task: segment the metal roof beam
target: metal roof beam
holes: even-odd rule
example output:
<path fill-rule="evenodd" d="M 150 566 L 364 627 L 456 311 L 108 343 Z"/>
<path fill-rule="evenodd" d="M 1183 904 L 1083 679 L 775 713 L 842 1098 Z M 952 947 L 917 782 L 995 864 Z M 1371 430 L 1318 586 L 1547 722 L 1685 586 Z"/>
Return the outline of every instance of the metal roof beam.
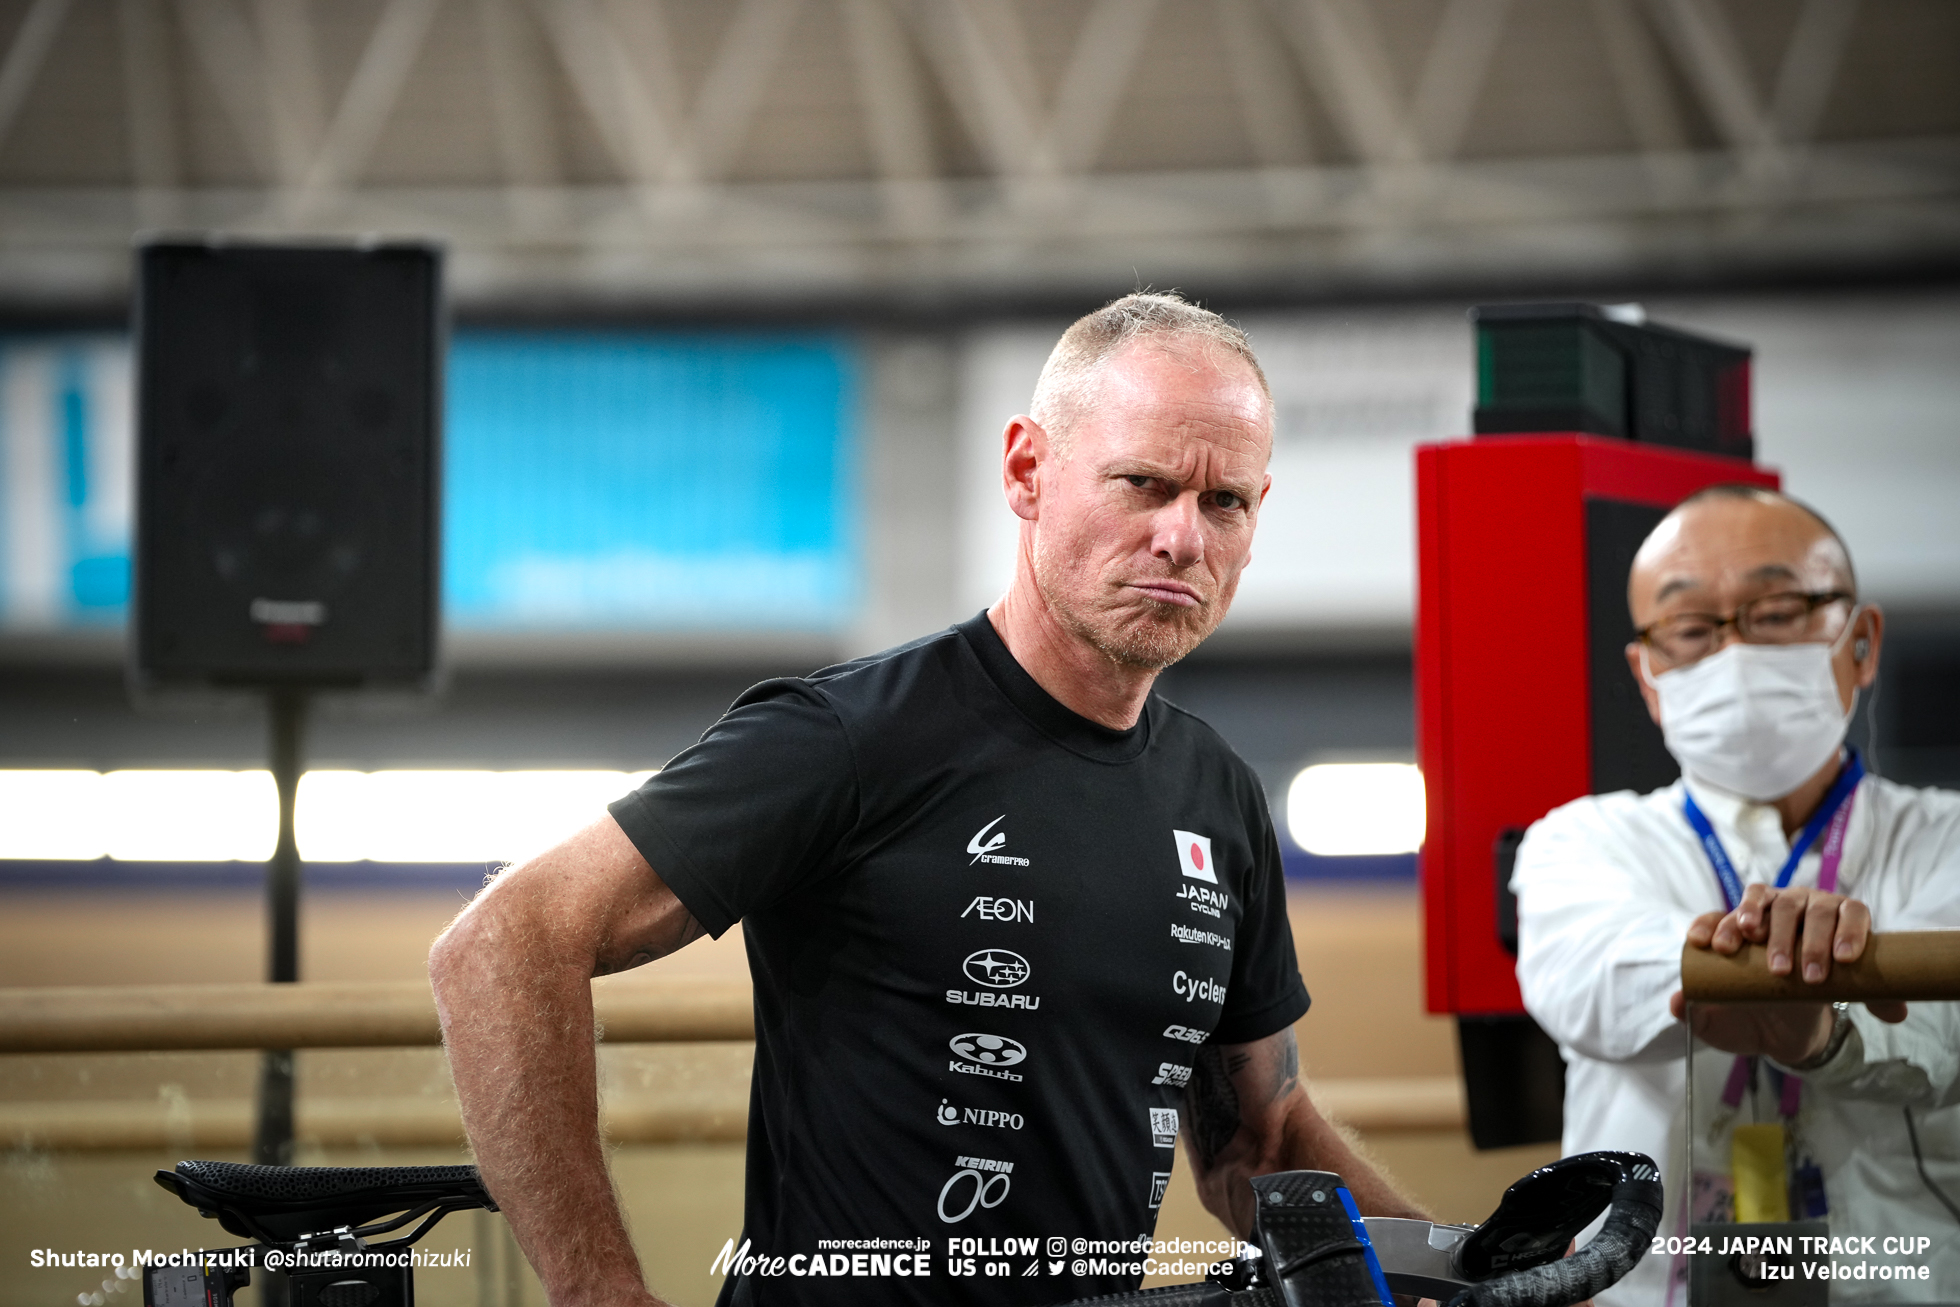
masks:
<path fill-rule="evenodd" d="M 484 45 L 485 71 L 496 119 L 496 139 L 511 221 L 522 232 L 546 231 L 563 224 L 566 208 L 550 104 L 531 42 L 521 27 L 523 19 L 513 0 L 475 0 Z"/>
<path fill-rule="evenodd" d="M 1457 155 L 1488 76 L 1511 6 L 1511 0 L 1449 0 L 1429 47 L 1412 99 L 1409 130 L 1422 157 L 1431 160 L 1450 160 Z"/>
<path fill-rule="evenodd" d="M 859 98 L 864 112 L 866 135 L 879 176 L 887 216 L 896 229 L 909 235 L 926 235 L 946 219 L 947 205 L 927 127 L 927 112 L 914 61 L 906 49 L 903 34 L 885 0 L 840 0 Z"/>
<path fill-rule="evenodd" d="M 263 111 L 265 101 L 264 76 L 257 39 L 231 0 L 178 0 L 178 16 L 193 50 L 247 156 L 263 179 L 276 180 L 281 176 Z"/>
<path fill-rule="evenodd" d="M 174 216 L 167 193 L 180 185 L 179 129 L 173 83 L 173 68 L 161 11 L 153 0 L 119 0 L 118 16 L 131 177 L 139 220 L 146 225 L 167 224 Z"/>
<path fill-rule="evenodd" d="M 70 7 L 70 0 L 33 0 L 15 33 L 0 64 L 0 140 L 4 140 L 35 82 Z"/>
<path fill-rule="evenodd" d="M 355 180 L 370 155 L 418 57 L 440 0 L 389 0 L 377 20 L 332 121 L 308 169 L 292 210 L 295 217 L 308 212 Z"/>

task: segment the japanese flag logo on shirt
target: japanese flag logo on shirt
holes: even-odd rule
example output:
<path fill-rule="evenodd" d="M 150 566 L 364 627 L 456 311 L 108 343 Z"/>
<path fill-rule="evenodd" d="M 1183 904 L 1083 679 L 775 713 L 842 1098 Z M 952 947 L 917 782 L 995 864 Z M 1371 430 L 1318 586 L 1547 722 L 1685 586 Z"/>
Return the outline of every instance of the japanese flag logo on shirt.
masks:
<path fill-rule="evenodd" d="M 1173 833 L 1182 872 L 1185 877 L 1213 884 L 1218 883 L 1212 863 L 1212 851 L 1209 837 L 1182 830 L 1173 829 Z"/>

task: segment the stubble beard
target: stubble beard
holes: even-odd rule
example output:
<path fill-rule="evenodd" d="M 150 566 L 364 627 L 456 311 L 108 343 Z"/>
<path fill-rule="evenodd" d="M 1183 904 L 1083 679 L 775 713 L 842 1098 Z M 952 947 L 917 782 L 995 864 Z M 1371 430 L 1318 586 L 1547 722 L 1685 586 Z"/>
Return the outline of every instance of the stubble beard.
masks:
<path fill-rule="evenodd" d="M 1176 607 L 1141 597 L 1145 615 L 1139 618 L 1080 602 L 1062 578 L 1077 571 L 1064 562 L 1059 568 L 1047 552 L 1037 547 L 1032 560 L 1037 589 L 1062 626 L 1120 667 L 1157 673 L 1181 660 L 1209 636 L 1222 617 L 1226 604 L 1215 599 L 1194 608 Z M 1229 603 L 1229 589 L 1223 599 Z"/>

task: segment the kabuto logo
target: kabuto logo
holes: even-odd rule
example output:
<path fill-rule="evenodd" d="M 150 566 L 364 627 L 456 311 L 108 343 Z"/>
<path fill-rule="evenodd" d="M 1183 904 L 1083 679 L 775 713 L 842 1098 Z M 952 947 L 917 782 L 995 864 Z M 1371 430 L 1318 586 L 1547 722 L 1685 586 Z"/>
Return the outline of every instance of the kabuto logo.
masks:
<path fill-rule="evenodd" d="M 1212 865 L 1212 851 L 1209 837 L 1182 830 L 1174 829 L 1172 833 L 1176 844 L 1182 874 L 1187 878 L 1216 885 L 1218 881 Z"/>
<path fill-rule="evenodd" d="M 1007 842 L 1006 832 L 992 829 L 1005 819 L 1003 813 L 981 828 L 967 843 L 966 851 L 973 856 L 969 865 L 981 862 L 992 864 L 1025 867 L 1031 865 L 1028 859 L 997 853 Z"/>
<path fill-rule="evenodd" d="M 968 1032 L 953 1037 L 948 1045 L 961 1061 L 949 1061 L 949 1070 L 960 1074 L 977 1075 L 1015 1082 L 1023 1082 L 1024 1076 L 1004 1069 L 1020 1063 L 1028 1057 L 1025 1046 L 1010 1038 L 979 1032 Z"/>

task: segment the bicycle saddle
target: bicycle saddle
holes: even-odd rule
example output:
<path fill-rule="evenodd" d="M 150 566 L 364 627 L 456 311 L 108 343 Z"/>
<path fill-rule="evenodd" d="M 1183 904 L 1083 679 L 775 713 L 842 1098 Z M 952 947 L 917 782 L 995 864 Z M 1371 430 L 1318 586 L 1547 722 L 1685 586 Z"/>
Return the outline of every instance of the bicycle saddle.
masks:
<path fill-rule="evenodd" d="M 472 1165 L 359 1168 L 283 1167 L 186 1159 L 172 1171 L 156 1171 L 155 1181 L 234 1234 L 267 1242 L 291 1242 L 304 1235 L 368 1223 L 409 1209 L 455 1211 L 477 1208 L 498 1210 Z"/>

